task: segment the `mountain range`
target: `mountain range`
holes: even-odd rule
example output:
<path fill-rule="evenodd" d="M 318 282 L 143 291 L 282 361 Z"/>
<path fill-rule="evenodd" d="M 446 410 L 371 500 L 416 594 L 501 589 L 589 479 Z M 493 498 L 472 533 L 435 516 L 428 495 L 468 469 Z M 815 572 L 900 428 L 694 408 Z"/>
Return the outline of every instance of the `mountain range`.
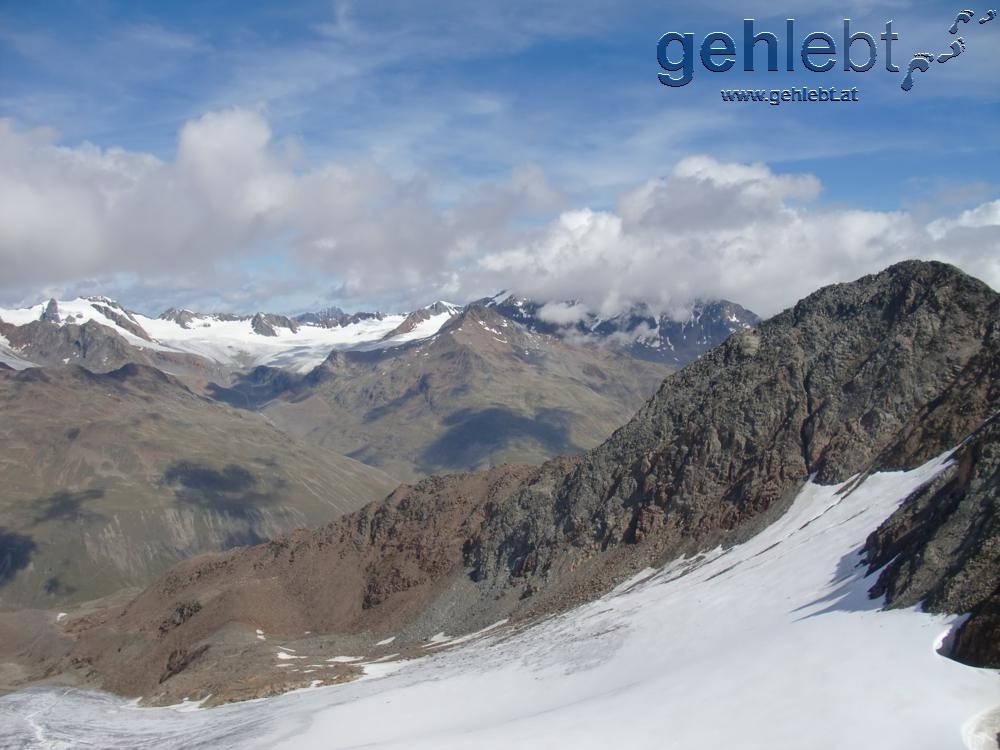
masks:
<path fill-rule="evenodd" d="M 593 344 L 605 344 L 680 366 L 696 358 L 735 331 L 757 324 L 758 317 L 743 308 L 730 302 L 696 302 L 687 318 L 676 322 L 665 315 L 654 315 L 644 302 L 607 319 L 586 312 L 578 322 L 555 324 L 545 317 L 545 309 L 571 307 L 574 303 L 538 303 L 505 293 L 464 307 L 440 301 L 409 313 L 358 312 L 350 315 L 335 307 L 294 316 L 260 312 L 248 315 L 197 312 L 171 307 L 155 319 L 132 311 L 110 298 L 99 296 L 60 301 L 52 299 L 28 308 L 0 309 L 0 361 L 14 368 L 76 363 L 94 371 L 107 371 L 133 361 L 177 369 L 179 375 L 192 368 L 208 372 L 244 370 L 261 364 L 304 373 L 321 363 L 331 351 L 368 351 L 390 349 L 410 342 L 430 339 L 466 308 L 486 307 L 532 331 Z"/>
<path fill-rule="evenodd" d="M 871 483 L 893 471 L 920 477 L 895 502 L 895 511 L 831 572 L 835 584 L 864 564 L 875 574 L 867 592 L 891 607 L 921 602 L 931 610 L 968 614 L 954 632 L 955 656 L 977 666 L 997 664 L 997 593 L 1000 588 L 996 419 L 1000 406 L 1000 294 L 948 265 L 908 261 L 852 283 L 823 288 L 757 327 L 740 331 L 663 382 L 635 415 L 596 448 L 533 466 L 503 465 L 479 472 L 426 478 L 315 530 L 300 530 L 255 546 L 204 555 L 178 564 L 137 596 L 80 611 L 64 621 L 30 617 L 34 637 L 10 639 L 4 653 L 22 683 L 48 675 L 61 683 L 94 686 L 157 704 L 188 697 L 220 703 L 304 686 L 315 678 L 278 668 L 300 658 L 334 663 L 320 682 L 349 680 L 358 670 L 329 654 L 368 653 L 372 662 L 417 655 L 449 634 L 478 633 L 506 622 L 522 628 L 595 599 L 667 565 L 696 564 L 749 541 L 780 522 L 809 486 L 841 506 L 842 525 L 866 511 Z M 753 554 L 793 554 L 782 543 L 814 522 L 803 519 Z M 256 644 L 271 637 L 281 639 L 283 657 L 266 665 Z M 831 601 L 864 610 L 865 602 L 832 593 Z M 462 328 L 490 322 L 475 316 L 462 319 Z"/>
<path fill-rule="evenodd" d="M 17 310 L 0 310 L 0 362 L 12 367 L 77 365 L 103 373 L 134 363 L 156 367 L 176 377 L 197 392 L 240 409 L 258 411 L 292 436 L 367 463 L 407 481 L 435 472 L 477 469 L 506 462 L 537 462 L 558 454 L 593 448 L 646 399 L 666 373 L 759 321 L 753 314 L 730 302 L 697 303 L 686 322 L 651 316 L 647 305 L 638 305 L 622 315 L 557 325 L 547 320 L 545 310 L 554 307 L 505 294 L 461 307 L 440 301 L 406 314 L 358 313 L 349 316 L 336 308 L 297 316 L 206 314 L 172 308 L 154 319 L 132 312 L 105 296 L 55 301 Z"/>
<path fill-rule="evenodd" d="M 91 297 L 0 312 L 0 400 L 4 405 L 0 452 L 5 488 L 0 495 L 0 609 L 67 606 L 146 584 L 171 564 L 202 552 L 263 541 L 300 527 L 320 525 L 380 497 L 404 480 L 413 481 L 435 472 L 486 468 L 513 461 L 538 463 L 560 453 L 578 453 L 598 444 L 650 395 L 670 366 L 630 356 L 608 335 L 596 334 L 588 340 L 547 328 L 524 314 L 517 323 L 488 299 L 462 308 L 441 301 L 407 314 L 346 314 L 336 309 L 294 317 L 263 313 L 241 316 L 172 309 L 155 319 L 135 313 L 107 297 Z M 718 337 L 743 324 L 719 318 Z"/>

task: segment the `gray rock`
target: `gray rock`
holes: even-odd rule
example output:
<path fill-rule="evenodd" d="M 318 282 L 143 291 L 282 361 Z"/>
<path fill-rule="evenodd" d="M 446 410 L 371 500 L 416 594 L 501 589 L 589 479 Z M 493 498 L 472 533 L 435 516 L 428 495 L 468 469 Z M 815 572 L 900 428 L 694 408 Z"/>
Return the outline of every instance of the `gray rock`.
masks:
<path fill-rule="evenodd" d="M 39 319 L 40 321 L 58 324 L 60 320 L 59 310 L 57 301 L 52 297 L 47 304 Z"/>
<path fill-rule="evenodd" d="M 991 390 L 969 400 L 972 372 L 997 356 L 1000 297 L 989 287 L 944 264 L 907 262 L 853 283 L 824 288 L 754 330 L 735 334 L 726 343 L 664 382 L 656 396 L 627 424 L 563 478 L 551 477 L 551 488 L 527 487 L 491 515 L 467 559 L 476 579 L 501 590 L 513 576 L 530 584 L 542 601 L 585 598 L 639 567 L 720 543 L 731 543 L 756 532 L 783 511 L 810 474 L 828 484 L 871 469 L 909 467 L 958 443 L 998 409 L 1000 402 Z M 934 414 L 934 430 L 920 430 L 918 444 L 906 442 L 919 416 Z"/>
<path fill-rule="evenodd" d="M 251 325 L 254 332 L 260 335 L 272 337 L 277 336 L 276 328 L 286 328 L 296 333 L 299 327 L 297 322 L 285 316 L 279 315 L 260 313 L 256 313 L 251 320 Z"/>
<path fill-rule="evenodd" d="M 870 572 L 883 568 L 870 592 L 873 597 L 884 596 L 889 607 L 909 607 L 922 602 L 928 612 L 973 613 L 956 634 L 953 655 L 960 660 L 978 666 L 1000 667 L 1000 511 L 1000 416 L 995 416 L 952 456 L 953 464 L 932 482 L 918 490 L 866 540 L 865 553 Z"/>

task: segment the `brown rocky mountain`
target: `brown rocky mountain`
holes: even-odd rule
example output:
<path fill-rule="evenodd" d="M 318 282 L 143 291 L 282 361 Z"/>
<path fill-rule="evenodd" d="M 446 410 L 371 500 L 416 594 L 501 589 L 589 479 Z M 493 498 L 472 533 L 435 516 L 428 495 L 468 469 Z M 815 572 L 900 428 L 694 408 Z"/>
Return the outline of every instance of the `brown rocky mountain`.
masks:
<path fill-rule="evenodd" d="M 478 469 L 509 462 L 538 463 L 555 455 L 589 449 L 604 439 L 646 400 L 669 370 L 663 365 L 635 359 L 598 344 L 578 345 L 550 335 L 529 332 L 486 306 L 474 305 L 460 312 L 432 338 L 385 349 L 333 352 L 321 366 L 304 376 L 264 367 L 236 377 L 230 386 L 210 386 L 212 396 L 239 407 L 262 410 L 277 426 L 308 441 L 352 457 L 409 481 L 435 472 Z"/>
<path fill-rule="evenodd" d="M 143 585 L 176 561 L 206 551 L 262 541 L 298 527 L 318 525 L 386 494 L 397 482 L 381 472 L 289 437 L 258 415 L 235 410 L 194 393 L 176 379 L 150 367 L 132 364 L 102 375 L 77 366 L 0 372 L 0 476 L 4 477 L 0 500 L 0 609 L 61 606 L 109 594 L 125 586 Z"/>
<path fill-rule="evenodd" d="M 507 617 L 530 619 L 593 597 L 644 566 L 745 538 L 782 513 L 810 474 L 821 482 L 838 482 L 869 471 L 914 466 L 976 434 L 961 450 L 953 476 L 909 501 L 869 547 L 870 556 L 918 549 L 902 570 L 921 566 L 921 544 L 948 550 L 952 563 L 912 578 L 920 585 L 881 584 L 922 598 L 926 592 L 963 592 L 927 600 L 947 609 L 974 608 L 976 626 L 959 637 L 961 652 L 980 662 L 995 656 L 996 602 L 990 580 L 966 586 L 967 571 L 996 565 L 996 430 L 986 423 L 999 409 L 994 377 L 1000 352 L 1000 297 L 985 285 L 944 264 L 908 262 L 853 283 L 824 288 L 752 331 L 743 332 L 667 380 L 637 415 L 603 444 L 580 457 L 553 460 L 538 468 L 500 467 L 485 473 L 428 479 L 315 531 L 299 531 L 261 545 L 182 562 L 129 603 L 85 613 L 31 644 L 9 645 L 22 681 L 58 673 L 60 680 L 99 686 L 155 702 L 217 692 L 215 700 L 247 696 L 224 690 L 225 665 L 242 664 L 256 628 L 321 649 L 323 643 L 353 649 L 394 634 L 400 650 L 439 631 L 466 632 Z M 942 496 L 945 509 L 927 511 Z M 276 677 L 273 690 L 292 686 Z"/>

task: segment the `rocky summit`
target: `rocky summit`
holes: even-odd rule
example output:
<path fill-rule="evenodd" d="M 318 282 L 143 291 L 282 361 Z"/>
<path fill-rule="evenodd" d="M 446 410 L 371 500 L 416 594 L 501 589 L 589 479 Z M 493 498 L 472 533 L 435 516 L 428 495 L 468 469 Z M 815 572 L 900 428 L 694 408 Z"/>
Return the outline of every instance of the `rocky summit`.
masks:
<path fill-rule="evenodd" d="M 239 663 L 255 631 L 303 641 L 306 648 L 368 648 L 392 634 L 398 653 L 440 631 L 469 632 L 503 619 L 525 622 L 595 597 L 644 567 L 747 539 L 782 514 L 807 479 L 834 484 L 879 471 L 912 468 L 961 444 L 948 473 L 917 491 L 869 541 L 865 551 L 872 568 L 889 563 L 872 594 L 886 593 L 889 606 L 921 601 L 939 610 L 974 613 L 956 639 L 957 655 L 973 663 L 991 663 L 996 644 L 996 423 L 991 420 L 1000 408 L 995 376 L 1000 358 L 1000 295 L 950 265 L 909 261 L 863 279 L 822 289 L 752 330 L 743 331 L 667 380 L 633 418 L 601 445 L 579 457 L 554 459 L 537 468 L 506 466 L 475 474 L 432 477 L 312 532 L 302 530 L 257 546 L 197 558 L 181 563 L 132 600 L 79 615 L 17 654 L 24 681 L 46 674 L 70 683 L 92 685 L 158 702 L 209 695 L 216 701 L 243 698 L 220 682 L 220 665 Z M 270 689 L 294 687 L 275 676 Z"/>

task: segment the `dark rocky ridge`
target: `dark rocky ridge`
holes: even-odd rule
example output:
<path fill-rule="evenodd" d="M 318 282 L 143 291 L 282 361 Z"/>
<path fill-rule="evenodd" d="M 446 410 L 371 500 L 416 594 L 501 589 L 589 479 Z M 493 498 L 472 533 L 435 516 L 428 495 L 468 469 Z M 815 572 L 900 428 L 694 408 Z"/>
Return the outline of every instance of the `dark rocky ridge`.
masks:
<path fill-rule="evenodd" d="M 80 325 L 73 323 L 60 325 L 45 318 L 46 312 L 42 319 L 20 326 L 10 326 L 5 334 L 10 343 L 26 359 L 48 365 L 58 365 L 64 361 L 87 367 L 95 371 L 106 371 L 118 368 L 141 357 L 144 363 L 152 364 L 150 357 L 136 351 L 123 337 L 112 329 L 94 321 L 88 321 Z"/>
<path fill-rule="evenodd" d="M 93 307 L 100 312 L 107 318 L 123 329 L 144 340 L 151 341 L 150 335 L 125 311 L 116 311 L 107 305 L 94 303 Z"/>
<path fill-rule="evenodd" d="M 952 654 L 958 661 L 1000 669 L 1000 487 L 1000 416 L 995 416 L 954 453 L 952 465 L 911 497 L 866 540 L 865 553 L 870 572 L 883 568 L 870 595 L 885 596 L 890 607 L 910 607 L 922 601 L 926 610 L 945 613 L 968 612 L 972 615 L 957 631 Z"/>
<path fill-rule="evenodd" d="M 605 443 L 576 460 L 556 459 L 534 470 L 511 468 L 422 482 L 314 532 L 302 531 L 263 545 L 185 562 L 123 608 L 75 624 L 72 652 L 92 666 L 91 682 L 127 693 L 157 697 L 144 679 L 162 674 L 173 651 L 192 652 L 226 627 L 251 621 L 270 632 L 400 635 L 400 640 L 475 629 L 504 617 L 535 617 L 592 598 L 645 565 L 749 537 L 780 514 L 810 475 L 827 484 L 872 470 L 909 468 L 956 445 L 995 414 L 1000 406 L 993 382 L 997 360 L 1000 297 L 987 286 L 942 263 L 907 262 L 856 282 L 824 288 L 754 330 L 740 333 L 683 371 L 667 378 L 655 396 Z M 996 628 L 995 598 L 960 636 L 964 653 L 977 654 Z M 170 631 L 169 644 L 149 646 L 159 625 L 184 602 L 198 602 L 199 612 Z M 945 569 L 942 587 L 961 591 L 963 570 Z M 983 446 L 996 450 L 991 427 L 980 434 Z M 987 478 L 984 496 L 996 498 Z"/>
<path fill-rule="evenodd" d="M 251 318 L 251 326 L 253 331 L 260 335 L 272 337 L 277 336 L 277 328 L 285 328 L 294 333 L 298 331 L 298 323 L 295 321 L 285 316 L 272 314 L 258 313 Z"/>
<path fill-rule="evenodd" d="M 500 588 L 511 572 L 523 571 L 530 557 L 531 579 L 523 585 L 544 591 L 540 599 L 569 596 L 577 587 L 608 586 L 621 571 L 598 553 L 609 550 L 629 568 L 753 533 L 783 509 L 810 474 L 829 484 L 870 469 L 909 467 L 958 443 L 998 408 L 988 396 L 970 402 L 956 385 L 978 361 L 997 357 L 996 325 L 1000 311 L 1000 297 L 985 285 L 943 264 L 914 262 L 897 265 L 879 275 L 823 289 L 754 330 L 735 335 L 717 349 L 665 381 L 657 395 L 627 424 L 568 475 L 550 498 L 516 497 L 488 520 L 468 559 L 478 577 Z M 899 436 L 928 405 L 952 416 L 915 446 L 901 449 Z"/>

